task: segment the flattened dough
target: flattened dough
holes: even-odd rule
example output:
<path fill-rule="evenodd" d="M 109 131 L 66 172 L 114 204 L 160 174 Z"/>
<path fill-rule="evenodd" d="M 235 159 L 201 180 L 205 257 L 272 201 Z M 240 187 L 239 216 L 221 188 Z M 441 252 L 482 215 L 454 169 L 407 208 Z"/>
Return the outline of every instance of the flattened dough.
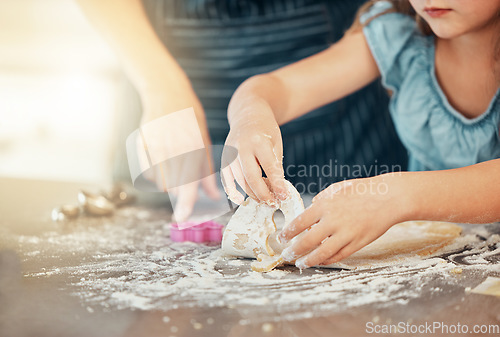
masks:
<path fill-rule="evenodd" d="M 462 230 L 458 225 L 452 223 L 442 222 L 420 221 L 411 221 L 395 225 L 391 228 L 379 238 L 352 255 L 338 263 L 323 267 L 331 268 L 360 269 L 370 268 L 380 266 L 401 263 L 411 258 L 427 256 L 432 255 L 451 243 L 459 236 Z"/>

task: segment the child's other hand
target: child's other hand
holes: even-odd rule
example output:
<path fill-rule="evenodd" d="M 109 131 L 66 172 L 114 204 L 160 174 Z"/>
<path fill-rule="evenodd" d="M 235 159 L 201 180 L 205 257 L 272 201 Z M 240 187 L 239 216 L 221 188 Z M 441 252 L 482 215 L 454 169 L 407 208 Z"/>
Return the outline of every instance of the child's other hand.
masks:
<path fill-rule="evenodd" d="M 295 261 L 296 266 L 302 269 L 321 264 L 325 265 L 335 263 L 347 257 L 379 237 L 393 225 L 400 222 L 405 221 L 405 199 L 400 191 L 404 190 L 399 182 L 397 174 L 389 174 L 370 178 L 352 180 L 333 184 L 318 194 L 313 200 L 313 204 L 286 227 L 280 235 L 281 240 L 287 242 L 300 233 L 304 232 L 302 236 L 291 246 L 283 251 L 283 257 L 288 261 Z"/>
<path fill-rule="evenodd" d="M 274 118 L 272 112 L 262 109 L 257 112 L 245 113 L 236 121 L 231 124 L 231 129 L 224 145 L 235 148 L 238 152 L 236 159 L 230 163 L 231 157 L 225 150 L 222 159 L 222 182 L 229 199 L 238 204 L 244 202 L 244 196 L 236 190 L 235 179 L 247 195 L 258 201 L 262 201 L 272 205 L 277 203 L 276 198 L 283 200 L 288 197 L 284 182 L 284 174 L 282 160 L 283 152 L 281 135 L 279 127 Z M 268 178 L 267 182 L 263 177 L 262 169 Z"/>

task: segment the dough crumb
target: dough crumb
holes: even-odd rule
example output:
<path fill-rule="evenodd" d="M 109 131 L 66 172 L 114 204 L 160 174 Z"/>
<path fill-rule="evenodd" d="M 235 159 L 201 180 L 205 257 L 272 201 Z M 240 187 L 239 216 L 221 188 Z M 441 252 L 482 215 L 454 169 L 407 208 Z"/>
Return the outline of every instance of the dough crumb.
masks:
<path fill-rule="evenodd" d="M 269 333 L 273 331 L 274 329 L 274 328 L 273 324 L 269 323 L 266 323 L 262 324 L 261 328 L 264 333 Z"/>

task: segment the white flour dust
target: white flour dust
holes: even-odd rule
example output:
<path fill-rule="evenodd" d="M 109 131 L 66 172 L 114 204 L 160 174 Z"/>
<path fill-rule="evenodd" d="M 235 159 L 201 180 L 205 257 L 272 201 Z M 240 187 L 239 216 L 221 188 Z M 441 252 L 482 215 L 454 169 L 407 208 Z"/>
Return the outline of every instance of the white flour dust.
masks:
<path fill-rule="evenodd" d="M 480 280 L 493 271 L 499 271 L 499 265 L 489 261 L 488 257 L 498 253 L 500 237 L 493 235 L 486 241 L 480 240 L 473 234 L 465 235 L 449 248 L 449 256 L 441 258 L 417 259 L 404 265 L 395 265 L 361 271 L 348 271 L 321 269 L 308 269 L 301 274 L 291 266 L 264 274 L 250 271 L 250 260 L 228 260 L 221 256 L 218 247 L 187 243 L 172 243 L 169 238 L 168 224 L 160 220 L 150 220 L 144 212 L 134 208 L 121 210 L 113 219 L 92 225 L 74 224 L 72 228 L 36 236 L 17 236 L 9 234 L 8 240 L 15 243 L 16 248 L 27 267 L 25 278 L 37 278 L 64 277 L 69 280 L 66 286 L 73 294 L 83 299 L 87 307 L 100 306 L 111 309 L 167 310 L 183 307 L 210 307 L 259 308 L 258 315 L 265 316 L 266 312 L 279 314 L 280 319 L 308 318 L 315 312 L 329 313 L 365 305 L 383 306 L 396 303 L 404 304 L 420 296 L 424 290 L 429 289 L 432 280 L 462 288 L 457 274 L 457 261 L 461 261 L 460 272 L 467 270 L 477 272 Z M 450 254 L 464 250 L 465 246 L 468 253 Z"/>

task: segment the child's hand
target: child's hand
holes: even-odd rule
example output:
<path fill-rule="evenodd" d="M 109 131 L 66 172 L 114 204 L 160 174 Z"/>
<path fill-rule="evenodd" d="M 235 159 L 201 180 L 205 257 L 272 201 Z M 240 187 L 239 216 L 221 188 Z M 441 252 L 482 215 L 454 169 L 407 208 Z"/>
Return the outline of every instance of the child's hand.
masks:
<path fill-rule="evenodd" d="M 231 124 L 231 129 L 224 145 L 235 148 L 238 152 L 236 159 L 231 162 L 232 158 L 225 149 L 222 160 L 222 182 L 229 199 L 238 204 L 242 204 L 244 197 L 236 190 L 235 180 L 248 195 L 258 201 L 263 201 L 271 205 L 276 203 L 276 197 L 282 200 L 286 199 L 287 193 L 284 182 L 284 174 L 282 162 L 282 156 L 283 150 L 280 129 L 273 116 L 272 112 L 262 108 L 259 112 L 245 113 Z M 268 182 L 263 178 L 262 168 L 268 178 Z"/>
<path fill-rule="evenodd" d="M 396 174 L 378 176 L 373 178 L 359 179 L 333 184 L 318 194 L 313 200 L 313 204 L 286 227 L 280 235 L 281 240 L 287 242 L 306 229 L 310 229 L 291 246 L 283 251 L 283 256 L 287 262 L 296 260 L 296 266 L 303 269 L 320 264 L 328 264 L 335 263 L 347 257 L 379 237 L 394 224 L 405 221 L 405 199 L 399 191 L 402 191 L 401 184 L 395 182 Z"/>

